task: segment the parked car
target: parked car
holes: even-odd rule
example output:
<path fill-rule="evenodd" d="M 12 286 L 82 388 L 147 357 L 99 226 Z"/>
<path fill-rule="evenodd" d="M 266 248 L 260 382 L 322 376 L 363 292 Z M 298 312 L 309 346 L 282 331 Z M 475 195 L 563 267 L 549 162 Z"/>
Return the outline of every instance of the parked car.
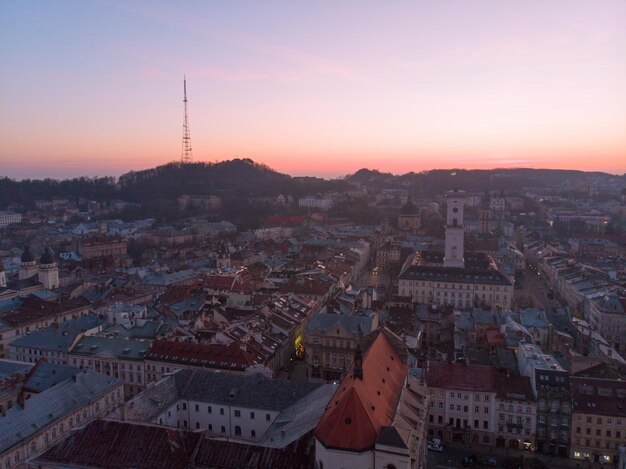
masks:
<path fill-rule="evenodd" d="M 495 458 L 488 458 L 483 461 L 483 465 L 489 467 L 497 467 L 497 462 Z"/>
<path fill-rule="evenodd" d="M 432 451 L 439 452 L 443 452 L 443 445 L 441 444 L 441 440 L 437 438 L 434 438 L 427 443 L 427 449 Z"/>

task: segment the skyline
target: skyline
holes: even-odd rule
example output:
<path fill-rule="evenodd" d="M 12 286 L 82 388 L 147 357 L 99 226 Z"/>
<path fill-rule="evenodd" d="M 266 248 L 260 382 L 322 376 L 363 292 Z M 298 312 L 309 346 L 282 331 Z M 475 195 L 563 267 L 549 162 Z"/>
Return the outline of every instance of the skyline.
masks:
<path fill-rule="evenodd" d="M 187 77 L 190 128 L 194 162 L 249 158 L 291 175 L 343 176 L 364 167 L 395 173 L 441 168 L 531 167 L 626 172 L 626 6 L 623 2 L 552 2 L 539 6 L 483 1 L 469 5 L 451 1 L 410 4 L 349 3 L 308 5 L 277 2 L 238 8 L 236 4 L 103 2 L 4 2 L 0 8 L 0 176 L 23 178 L 116 175 L 181 159 L 183 74 Z"/>

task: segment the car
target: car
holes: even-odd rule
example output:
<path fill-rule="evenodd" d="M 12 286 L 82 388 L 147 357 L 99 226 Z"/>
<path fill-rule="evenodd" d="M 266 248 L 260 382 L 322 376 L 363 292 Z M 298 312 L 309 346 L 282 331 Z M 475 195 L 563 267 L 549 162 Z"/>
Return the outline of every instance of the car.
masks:
<path fill-rule="evenodd" d="M 427 445 L 427 449 L 432 451 L 439 452 L 443 452 L 443 445 L 441 444 L 441 440 L 438 438 L 434 438 L 428 442 Z"/>
<path fill-rule="evenodd" d="M 432 451 L 439 452 L 443 452 L 443 446 L 439 445 L 431 444 L 433 443 L 428 443 L 427 445 L 427 449 Z"/>
<path fill-rule="evenodd" d="M 495 458 L 488 458 L 483 461 L 483 465 L 489 467 L 497 467 L 497 462 Z"/>

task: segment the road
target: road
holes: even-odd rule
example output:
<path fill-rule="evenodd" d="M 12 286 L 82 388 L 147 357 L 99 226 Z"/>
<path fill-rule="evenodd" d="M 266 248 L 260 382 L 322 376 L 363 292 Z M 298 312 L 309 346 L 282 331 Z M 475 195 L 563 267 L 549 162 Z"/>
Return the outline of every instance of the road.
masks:
<path fill-rule="evenodd" d="M 550 457 L 517 450 L 479 445 L 473 445 L 467 446 L 462 443 L 453 442 L 445 445 L 444 451 L 440 453 L 429 451 L 427 462 L 428 469 L 450 469 L 462 467 L 462 461 L 465 456 L 473 455 L 477 457 L 479 462 L 472 467 L 478 468 L 487 467 L 494 467 L 482 464 L 481 462 L 491 458 L 495 459 L 498 468 L 519 468 L 520 466 L 526 469 L 530 468 L 535 469 L 562 469 L 580 467 L 584 467 L 578 465 L 573 461 L 566 459 Z"/>
<path fill-rule="evenodd" d="M 549 310 L 553 307 L 561 306 L 557 300 L 548 298 L 549 287 L 545 283 L 541 275 L 536 269 L 531 266 L 527 266 L 524 272 L 523 280 L 521 280 L 522 288 L 514 290 L 514 300 L 516 305 L 522 307 L 532 307 L 539 308 L 543 308 Z"/>

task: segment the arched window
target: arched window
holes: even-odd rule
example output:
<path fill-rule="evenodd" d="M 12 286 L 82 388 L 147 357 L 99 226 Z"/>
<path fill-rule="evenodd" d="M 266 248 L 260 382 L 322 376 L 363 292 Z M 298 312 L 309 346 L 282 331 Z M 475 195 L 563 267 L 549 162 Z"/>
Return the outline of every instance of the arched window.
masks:
<path fill-rule="evenodd" d="M 386 467 L 386 469 L 396 469 L 396 466 L 395 465 L 390 463 L 390 465 L 389 463 Z"/>

